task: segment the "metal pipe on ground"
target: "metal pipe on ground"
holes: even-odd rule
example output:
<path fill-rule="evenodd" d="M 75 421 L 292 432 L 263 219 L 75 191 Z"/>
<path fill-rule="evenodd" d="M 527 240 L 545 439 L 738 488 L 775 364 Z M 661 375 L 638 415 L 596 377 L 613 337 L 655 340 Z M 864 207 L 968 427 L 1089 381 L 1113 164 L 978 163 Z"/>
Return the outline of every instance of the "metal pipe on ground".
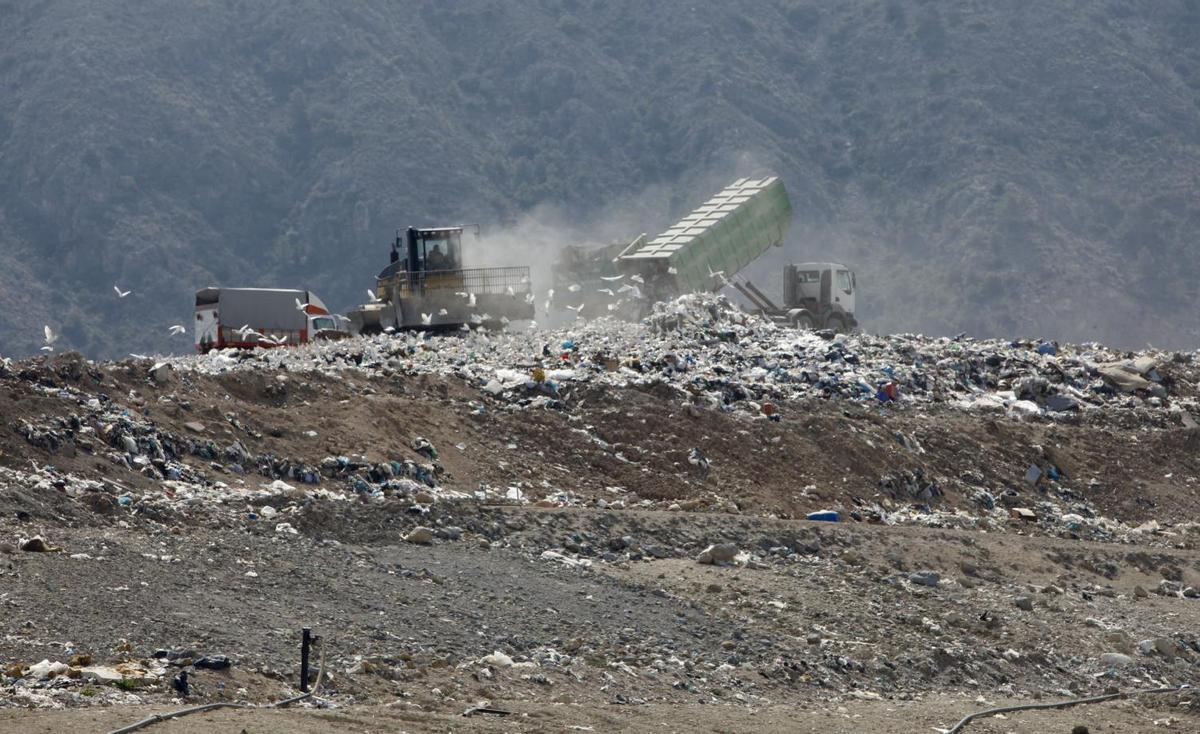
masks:
<path fill-rule="evenodd" d="M 994 708 L 969 714 L 949 729 L 945 730 L 944 734 L 958 734 L 964 730 L 969 723 L 978 718 L 984 718 L 996 715 L 1022 711 L 1070 708 L 1077 705 L 1101 702 L 1140 695 L 1186 691 L 1191 686 L 1183 685 L 1182 686 L 1157 688 L 1126 692 L 1120 692 L 1085 698 L 1047 703 L 1031 704 L 1025 704 Z"/>

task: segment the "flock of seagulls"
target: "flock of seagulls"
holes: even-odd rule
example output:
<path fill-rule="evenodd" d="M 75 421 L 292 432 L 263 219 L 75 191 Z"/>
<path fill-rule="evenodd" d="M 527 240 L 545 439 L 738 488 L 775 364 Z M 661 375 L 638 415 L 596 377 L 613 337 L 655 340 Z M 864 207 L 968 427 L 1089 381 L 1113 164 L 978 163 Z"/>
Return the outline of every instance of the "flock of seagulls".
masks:
<path fill-rule="evenodd" d="M 43 344 L 39 349 L 44 352 L 53 352 L 60 336 L 50 325 L 43 325 Z M 113 284 L 113 291 L 118 299 L 125 299 L 133 293 L 132 289 L 123 289 L 117 284 Z M 169 335 L 176 336 L 186 334 L 186 329 L 183 325 L 177 324 L 169 326 L 168 331 Z M 136 358 L 143 358 L 143 355 L 135 354 L 129 355 Z M 275 343 L 282 343 L 287 340 L 285 338 L 280 342 Z M 271 340 L 270 336 L 265 338 Z"/>
<path fill-rule="evenodd" d="M 258 333 L 247 324 L 235 331 L 244 341 L 253 336 L 257 341 L 280 345 L 287 343 L 287 336 L 275 337 Z M 632 292 L 635 297 L 641 297 L 641 292 L 637 285 L 623 283 L 615 291 L 610 287 L 601 288 L 597 291 L 614 299 L 623 293 Z M 60 336 L 48 325 L 44 325 L 44 343 L 40 350 L 47 352 L 53 352 Z M 457 292 L 458 297 L 466 298 L 469 308 L 475 308 L 477 303 L 476 293 Z M 186 334 L 186 328 L 178 323 L 168 327 L 169 336 L 178 336 Z M 470 318 L 472 324 L 480 324 L 492 318 L 489 314 L 472 314 Z M 132 290 L 122 290 L 118 284 L 112 287 L 118 299 L 124 299 L 132 294 Z M 623 274 L 611 276 L 601 276 L 601 280 L 615 284 L 627 277 Z M 714 271 L 709 267 L 709 277 L 721 279 L 723 283 L 729 283 L 723 271 Z M 549 311 L 556 291 L 552 288 L 547 291 L 545 310 Z M 421 313 L 421 325 L 433 325 L 433 314 Z M 382 301 L 373 290 L 366 289 L 370 304 Z M 644 285 L 644 277 L 634 274 L 628 278 L 633 283 Z M 565 307 L 579 316 L 585 304 Z M 569 293 L 579 293 L 583 288 L 578 284 L 572 284 L 567 287 Z M 297 311 L 306 311 L 307 305 L 296 298 L 295 303 Z M 525 302 L 532 305 L 535 301 L 535 295 L 531 292 L 524 295 Z M 436 314 L 443 317 L 448 316 L 448 310 L 442 307 Z M 505 289 L 510 297 L 517 297 L 512 286 Z M 607 308 L 610 312 L 618 309 L 618 304 L 610 303 Z M 668 267 L 668 274 L 678 274 L 676 267 Z M 501 316 L 501 324 L 509 324 L 509 319 Z M 522 284 L 527 284 L 530 279 L 526 275 L 522 280 Z M 388 326 L 385 333 L 393 333 L 395 329 Z M 469 325 L 463 324 L 463 330 L 469 330 Z"/>

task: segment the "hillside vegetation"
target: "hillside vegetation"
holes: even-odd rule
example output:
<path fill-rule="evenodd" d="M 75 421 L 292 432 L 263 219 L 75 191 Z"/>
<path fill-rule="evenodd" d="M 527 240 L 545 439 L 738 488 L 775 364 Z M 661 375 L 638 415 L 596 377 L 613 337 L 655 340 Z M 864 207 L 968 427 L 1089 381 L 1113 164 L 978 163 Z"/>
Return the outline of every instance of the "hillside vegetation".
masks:
<path fill-rule="evenodd" d="M 1200 2 L 1188 0 L 885 2 L 550 0 L 503 2 L 496 0 L 255 3 L 232 0 L 174 3 L 11 1 L 0 7 L 0 353 L 17 356 L 38 350 L 43 323 L 63 334 L 58 346 L 96 356 L 190 348 L 189 337 L 167 337 L 170 323 L 189 325 L 194 288 L 210 284 L 309 287 L 341 310 L 361 300 L 397 226 L 476 221 L 498 236 L 480 260 L 533 259 L 546 239 L 522 248 L 519 224 L 543 214 L 561 224 L 563 240 L 661 228 L 736 175 L 775 171 L 786 179 L 797 214 L 789 244 L 755 269 L 769 285 L 772 265 L 788 259 L 842 259 L 860 271 L 862 321 L 868 330 L 1022 336 L 1195 348 L 1200 259 Z M 117 300 L 113 283 L 134 293 Z"/>

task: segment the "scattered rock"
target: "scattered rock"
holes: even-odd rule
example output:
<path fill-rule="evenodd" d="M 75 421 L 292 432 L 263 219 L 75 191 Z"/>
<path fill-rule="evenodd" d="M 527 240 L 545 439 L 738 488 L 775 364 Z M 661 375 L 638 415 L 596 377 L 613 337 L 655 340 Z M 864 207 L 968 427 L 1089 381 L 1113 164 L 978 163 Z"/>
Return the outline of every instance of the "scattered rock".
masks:
<path fill-rule="evenodd" d="M 1019 596 L 1014 599 L 1015 606 L 1020 609 L 1026 611 L 1033 611 L 1033 600 L 1027 596 Z"/>
<path fill-rule="evenodd" d="M 61 551 L 61 548 L 50 545 L 40 536 L 36 536 L 32 538 L 23 540 L 19 544 L 20 550 L 28 552 L 54 552 Z"/>
<path fill-rule="evenodd" d="M 428 545 L 433 543 L 435 535 L 433 530 L 427 527 L 417 527 L 403 537 L 406 542 L 423 545 Z"/>
<path fill-rule="evenodd" d="M 915 584 L 930 587 L 936 587 L 940 580 L 940 575 L 934 571 L 928 570 L 921 570 L 910 573 L 908 576 L 909 581 Z"/>
<path fill-rule="evenodd" d="M 701 552 L 696 559 L 698 563 L 712 565 L 732 565 L 738 554 L 738 548 L 735 544 L 729 543 L 711 544 Z"/>
<path fill-rule="evenodd" d="M 513 666 L 514 662 L 512 658 L 506 654 L 497 650 L 481 659 L 481 662 L 492 667 L 508 668 Z"/>
<path fill-rule="evenodd" d="M 1110 652 L 1100 655 L 1100 665 L 1112 668 L 1123 668 L 1133 664 L 1133 659 L 1128 655 L 1117 652 Z"/>

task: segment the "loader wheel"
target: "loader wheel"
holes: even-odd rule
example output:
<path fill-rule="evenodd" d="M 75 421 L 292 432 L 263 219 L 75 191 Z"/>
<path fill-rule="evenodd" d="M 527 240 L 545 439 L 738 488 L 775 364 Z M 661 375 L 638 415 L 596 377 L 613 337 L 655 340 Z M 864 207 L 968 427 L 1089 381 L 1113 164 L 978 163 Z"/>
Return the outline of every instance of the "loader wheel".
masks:
<path fill-rule="evenodd" d="M 815 325 L 814 321 L 811 315 L 804 313 L 795 316 L 792 320 L 792 324 L 795 328 L 805 330 L 810 330 L 814 329 Z"/>
<path fill-rule="evenodd" d="M 825 327 L 832 330 L 836 333 L 845 333 L 847 330 L 844 319 L 840 316 L 834 315 L 829 318 Z"/>

